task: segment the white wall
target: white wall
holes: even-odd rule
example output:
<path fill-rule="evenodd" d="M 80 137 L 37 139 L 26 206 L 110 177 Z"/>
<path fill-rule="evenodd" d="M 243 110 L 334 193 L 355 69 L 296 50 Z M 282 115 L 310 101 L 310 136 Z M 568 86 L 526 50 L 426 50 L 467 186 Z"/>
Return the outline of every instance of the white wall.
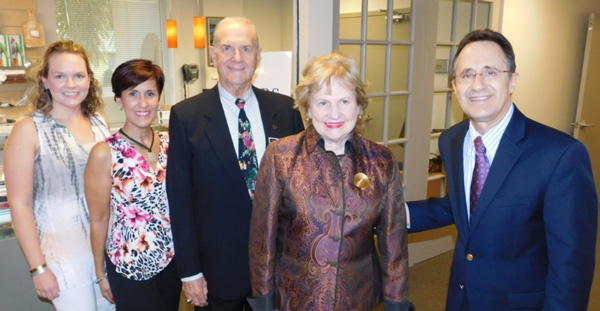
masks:
<path fill-rule="evenodd" d="M 298 14 L 299 24 L 299 51 L 298 60 L 300 71 L 313 57 L 326 54 L 332 51 L 333 43 L 333 1 L 311 0 L 299 0 Z"/>
<path fill-rule="evenodd" d="M 569 123 L 574 122 L 578 95 L 589 13 L 600 13 L 600 0 L 527 0 L 505 0 L 502 32 L 511 42 L 515 51 L 517 67 L 520 77 L 513 99 L 519 109 L 531 118 L 570 134 L 573 130 Z"/>
<path fill-rule="evenodd" d="M 204 15 L 202 11 L 202 6 L 199 6 L 195 0 L 171 0 L 171 9 L 170 16 L 164 17 L 176 20 L 177 24 L 178 47 L 169 50 L 173 53 L 174 85 L 170 85 L 175 89 L 175 104 L 184 98 L 184 82 L 181 68 L 185 64 L 197 64 L 199 67 L 199 79 L 187 84 L 187 97 L 190 97 L 201 92 L 204 87 L 203 81 L 205 80 L 206 74 L 203 69 L 205 66 L 205 49 L 194 47 L 193 21 L 193 17 L 198 16 L 212 16 L 210 15 Z"/>

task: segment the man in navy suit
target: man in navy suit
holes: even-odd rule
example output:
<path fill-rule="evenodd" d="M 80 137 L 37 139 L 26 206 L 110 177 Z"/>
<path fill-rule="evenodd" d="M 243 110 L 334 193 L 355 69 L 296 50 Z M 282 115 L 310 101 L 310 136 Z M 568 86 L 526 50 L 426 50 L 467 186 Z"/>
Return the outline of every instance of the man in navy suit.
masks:
<path fill-rule="evenodd" d="M 262 90 L 252 86 L 252 78 L 260 58 L 260 49 L 254 24 L 244 18 L 226 18 L 219 23 L 215 30 L 214 45 L 210 47 L 210 54 L 219 74 L 218 84 L 213 88 L 179 103 L 171 109 L 169 129 L 170 143 L 168 154 L 167 188 L 178 272 L 183 282 L 183 291 L 188 302 L 197 306 L 195 310 L 232 311 L 250 310 L 245 300 L 250 293 L 248 242 L 252 203 L 252 182 L 246 179 L 241 167 L 246 168 L 246 163 L 238 153 L 244 147 L 239 145 L 238 119 L 242 114 L 238 103 L 240 99 L 247 119 L 240 124 L 250 123 L 252 143 L 259 163 L 269 141 L 297 133 L 304 129 L 300 113 L 293 109 L 293 99 L 287 96 Z M 244 145 L 249 137 L 243 136 Z"/>
<path fill-rule="evenodd" d="M 510 100 L 518 81 L 514 54 L 511 44 L 502 34 L 489 30 L 477 30 L 466 35 L 460 44 L 453 62 L 454 76 L 452 84 L 461 108 L 469 118 L 443 132 L 439 140 L 439 147 L 447 172 L 448 196 L 409 203 L 410 233 L 437 228 L 455 223 L 458 232 L 449 286 L 446 310 L 454 311 L 465 310 L 485 311 L 508 310 L 587 310 L 594 271 L 598 216 L 598 200 L 588 153 L 583 144 L 564 133 L 538 123 L 524 116 Z M 483 189 L 478 189 L 471 181 L 484 178 Z M 473 142 L 480 136 L 482 144 Z M 475 159 L 478 152 L 483 155 L 479 159 Z"/>

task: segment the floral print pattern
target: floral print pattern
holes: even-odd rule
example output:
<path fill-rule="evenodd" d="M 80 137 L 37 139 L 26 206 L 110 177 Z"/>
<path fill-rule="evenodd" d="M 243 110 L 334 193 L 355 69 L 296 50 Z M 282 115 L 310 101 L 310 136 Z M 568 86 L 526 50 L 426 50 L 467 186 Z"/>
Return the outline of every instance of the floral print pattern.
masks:
<path fill-rule="evenodd" d="M 168 135 L 159 132 L 160 150 L 155 171 L 140 153 L 117 133 L 106 140 L 111 150 L 112 156 L 112 177 L 113 181 L 111 195 L 111 225 L 106 247 L 107 253 L 117 272 L 130 279 L 141 281 L 149 279 L 164 269 L 170 262 L 174 255 L 174 249 L 165 184 L 168 142 Z"/>
<path fill-rule="evenodd" d="M 258 174 L 258 163 L 253 136 L 252 138 L 251 125 L 244 109 L 245 101 L 241 99 L 237 99 L 236 104 L 240 111 L 238 117 L 239 143 L 239 161 L 240 169 L 243 173 L 250 197 L 252 198 L 254 194 L 256 186 L 256 182 Z"/>

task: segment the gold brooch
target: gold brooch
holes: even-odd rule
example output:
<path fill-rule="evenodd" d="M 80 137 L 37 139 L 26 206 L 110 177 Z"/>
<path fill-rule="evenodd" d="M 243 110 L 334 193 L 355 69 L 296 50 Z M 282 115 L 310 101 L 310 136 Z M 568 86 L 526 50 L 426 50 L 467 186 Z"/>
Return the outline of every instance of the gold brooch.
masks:
<path fill-rule="evenodd" d="M 358 173 L 354 175 L 354 184 L 362 190 L 364 190 L 370 186 L 370 181 L 368 177 L 363 173 Z"/>

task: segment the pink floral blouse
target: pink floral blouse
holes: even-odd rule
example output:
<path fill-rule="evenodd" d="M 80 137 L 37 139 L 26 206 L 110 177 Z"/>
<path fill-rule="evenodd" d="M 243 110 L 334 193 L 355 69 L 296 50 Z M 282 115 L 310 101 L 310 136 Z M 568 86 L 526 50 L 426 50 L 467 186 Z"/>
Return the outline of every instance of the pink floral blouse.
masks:
<path fill-rule="evenodd" d="M 153 169 L 140 153 L 117 133 L 106 140 L 111 150 L 112 160 L 111 223 L 106 245 L 106 251 L 117 272 L 130 279 L 138 281 L 150 279 L 164 269 L 170 262 L 174 255 L 174 249 L 165 183 L 168 142 L 168 134 L 158 132 L 160 148 L 156 170 Z"/>

